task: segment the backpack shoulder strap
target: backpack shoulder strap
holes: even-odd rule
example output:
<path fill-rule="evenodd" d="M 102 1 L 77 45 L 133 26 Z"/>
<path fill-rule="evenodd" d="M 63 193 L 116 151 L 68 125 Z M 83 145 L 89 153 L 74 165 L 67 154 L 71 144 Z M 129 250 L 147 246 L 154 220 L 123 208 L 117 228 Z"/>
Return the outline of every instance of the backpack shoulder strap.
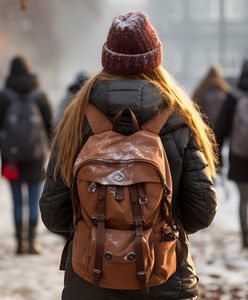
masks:
<path fill-rule="evenodd" d="M 141 126 L 142 129 L 156 134 L 160 134 L 159 133 L 169 118 L 172 112 L 173 108 L 172 107 L 168 107 L 160 111 L 152 118 L 146 122 Z"/>
<path fill-rule="evenodd" d="M 93 105 L 89 103 L 86 109 L 86 117 L 93 134 L 98 134 L 102 133 L 106 131 L 112 130 L 113 125 L 112 124 L 105 114 L 103 113 Z"/>

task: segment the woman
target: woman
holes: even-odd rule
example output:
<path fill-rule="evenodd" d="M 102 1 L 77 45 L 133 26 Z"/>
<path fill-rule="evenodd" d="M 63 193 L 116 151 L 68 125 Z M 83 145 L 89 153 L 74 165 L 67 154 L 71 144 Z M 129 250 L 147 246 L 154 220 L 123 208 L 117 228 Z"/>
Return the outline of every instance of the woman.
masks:
<path fill-rule="evenodd" d="M 229 179 L 233 180 L 237 183 L 240 195 L 239 213 L 241 232 L 242 248 L 248 248 L 248 171 L 248 155 L 247 151 L 248 147 L 248 141 L 247 134 L 243 135 L 238 131 L 244 126 L 245 133 L 247 130 L 247 122 L 243 125 L 240 120 L 239 113 L 238 103 L 243 102 L 244 106 L 240 107 L 244 116 L 244 119 L 247 119 L 248 99 L 248 60 L 246 60 L 243 65 L 240 77 L 237 86 L 238 89 L 229 93 L 225 102 L 220 112 L 220 114 L 217 120 L 215 129 L 218 143 L 219 143 L 221 149 L 225 140 L 230 138 L 229 167 L 229 171 L 228 175 Z M 245 155 L 239 154 L 244 148 Z"/>
<path fill-rule="evenodd" d="M 30 254 L 38 254 L 39 252 L 35 244 L 35 240 L 38 217 L 38 202 L 41 190 L 41 185 L 45 175 L 44 168 L 44 161 L 48 143 L 48 139 L 51 134 L 52 116 L 51 106 L 45 93 L 40 91 L 37 77 L 31 71 L 25 59 L 18 56 L 12 60 L 10 68 L 10 73 L 6 81 L 6 85 L 0 95 L 0 145 L 2 160 L 2 172 L 4 177 L 9 181 L 13 198 L 14 206 L 14 220 L 16 240 L 17 244 L 16 251 L 17 254 L 22 254 L 27 251 L 24 248 L 24 229 L 28 228 L 28 247 L 27 252 Z M 37 144 L 36 146 L 41 154 L 35 160 L 31 159 L 34 153 L 33 149 L 29 154 L 29 142 L 32 138 L 42 135 L 41 143 Z M 23 220 L 23 207 L 24 201 L 23 186 L 27 185 L 28 193 L 29 216 L 27 220 Z M 24 161 L 16 157 L 17 151 L 12 153 L 10 149 L 18 149 L 19 145 L 28 156 Z M 16 126 L 13 127 L 9 126 L 13 117 L 18 120 Z M 28 114 L 27 110 L 34 107 L 35 115 Z M 24 129 L 27 123 L 27 129 Z M 12 147 L 8 147 L 11 143 Z M 45 150 L 41 153 L 41 149 Z M 39 124 L 36 129 L 36 124 Z M 39 122 L 33 121 L 35 119 Z"/>
<path fill-rule="evenodd" d="M 226 98 L 226 96 L 230 88 L 228 84 L 222 76 L 221 71 L 219 65 L 212 65 L 209 69 L 205 77 L 204 77 L 194 93 L 193 98 L 198 104 L 201 110 L 207 118 L 206 122 L 210 122 L 211 126 L 215 127 L 215 123 L 222 106 Z"/>
<path fill-rule="evenodd" d="M 53 151 L 47 172 L 47 177 L 40 205 L 43 221 L 50 230 L 55 232 L 72 230 L 73 215 L 70 197 L 73 165 L 78 152 L 91 133 L 89 126 L 85 117 L 85 108 L 89 102 L 95 106 L 112 120 L 122 108 L 128 106 L 135 113 L 140 125 L 152 118 L 164 106 L 173 108 L 173 112 L 168 121 L 161 131 L 160 136 L 169 160 L 173 184 L 173 214 L 175 218 L 179 218 L 186 233 L 193 233 L 208 226 L 212 222 L 216 208 L 216 197 L 211 176 L 215 174 L 213 146 L 214 138 L 212 133 L 202 120 L 198 112 L 190 100 L 173 81 L 161 66 L 162 56 L 162 46 L 157 34 L 151 24 L 148 16 L 142 12 L 131 12 L 114 18 L 107 40 L 103 47 L 102 58 L 103 70 L 86 83 L 66 110 L 53 142 Z M 138 290 L 120 290 L 96 288 L 75 273 L 71 264 L 71 244 L 67 259 L 65 275 L 65 284 L 62 299 L 197 299 L 197 279 L 188 248 L 188 240 L 184 233 L 181 237 L 183 248 L 184 258 L 177 272 L 173 274 L 165 284 L 149 288 L 148 294 L 144 295 Z M 127 117 L 121 124 L 121 132 L 126 135 L 130 134 L 130 122 Z"/>

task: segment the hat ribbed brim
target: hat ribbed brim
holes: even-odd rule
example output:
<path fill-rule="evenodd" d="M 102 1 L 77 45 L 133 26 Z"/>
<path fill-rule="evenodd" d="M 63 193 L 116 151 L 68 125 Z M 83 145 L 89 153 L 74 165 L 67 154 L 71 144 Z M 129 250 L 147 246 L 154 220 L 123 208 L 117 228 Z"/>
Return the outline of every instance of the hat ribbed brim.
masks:
<path fill-rule="evenodd" d="M 158 47 L 148 52 L 139 54 L 128 54 L 118 53 L 113 51 L 107 47 L 106 42 L 103 46 L 102 55 L 102 65 L 105 70 L 111 73 L 131 75 L 144 73 L 153 70 L 159 66 L 162 62 L 162 45 L 160 42 Z"/>

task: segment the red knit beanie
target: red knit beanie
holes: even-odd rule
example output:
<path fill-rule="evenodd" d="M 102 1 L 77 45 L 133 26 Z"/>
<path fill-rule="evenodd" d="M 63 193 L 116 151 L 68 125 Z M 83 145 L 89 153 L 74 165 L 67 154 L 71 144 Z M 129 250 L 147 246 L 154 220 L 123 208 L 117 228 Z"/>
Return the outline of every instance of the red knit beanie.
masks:
<path fill-rule="evenodd" d="M 143 12 L 129 12 L 129 13 L 115 17 L 112 23 L 106 42 L 103 46 L 102 55 L 102 65 L 105 70 L 111 73 L 130 75 L 143 73 L 154 69 L 160 65 L 162 61 L 162 45 L 156 32 L 153 26 L 151 25 L 149 17 Z"/>

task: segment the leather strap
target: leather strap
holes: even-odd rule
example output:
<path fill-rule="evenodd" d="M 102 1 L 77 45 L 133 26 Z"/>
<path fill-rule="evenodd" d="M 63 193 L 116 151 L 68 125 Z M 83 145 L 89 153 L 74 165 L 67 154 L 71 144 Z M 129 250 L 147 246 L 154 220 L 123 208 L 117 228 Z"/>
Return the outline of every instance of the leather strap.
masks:
<path fill-rule="evenodd" d="M 153 133 L 158 134 L 166 123 L 170 116 L 172 112 L 173 108 L 172 107 L 168 107 L 164 109 L 156 114 L 156 115 L 141 126 L 142 129 Z"/>
<path fill-rule="evenodd" d="M 165 214 L 166 212 L 166 215 L 165 216 L 168 223 L 172 230 L 173 230 L 174 221 L 173 220 L 172 208 L 170 203 L 166 195 L 165 196 L 163 200 L 166 210 Z"/>
<path fill-rule="evenodd" d="M 140 128 L 139 124 L 135 115 L 129 107 L 126 107 L 121 110 L 121 111 L 117 113 L 114 119 L 113 126 L 113 131 L 114 131 L 118 132 L 119 130 L 120 122 L 122 117 L 125 113 L 129 113 L 131 117 L 132 124 L 132 128 L 133 132 L 134 133 L 140 130 Z"/>
<path fill-rule="evenodd" d="M 138 185 L 137 183 L 138 195 L 139 203 L 142 205 L 146 204 L 148 201 L 148 199 L 145 192 L 144 185 L 145 184 L 140 183 Z"/>
<path fill-rule="evenodd" d="M 74 227 L 67 240 L 65 245 L 61 256 L 60 267 L 59 269 L 61 270 L 65 270 L 66 262 L 68 254 L 68 251 L 69 245 L 74 235 L 75 231 L 77 227 L 78 222 L 83 219 L 81 211 L 80 202 L 80 201 L 77 190 L 77 183 L 74 179 L 72 186 L 71 193 L 71 199 L 73 211 L 73 227 Z"/>
<path fill-rule="evenodd" d="M 177 271 L 180 267 L 183 259 L 183 248 L 181 243 L 182 243 L 179 236 L 178 238 L 177 236 L 176 241 L 176 253 L 177 267 Z"/>
<path fill-rule="evenodd" d="M 186 242 L 185 235 L 186 234 L 181 221 L 179 217 L 175 218 L 175 223 L 178 225 L 176 226 L 179 233 L 179 236 L 177 236 L 176 252 L 177 256 L 177 271 L 181 265 L 183 259 L 187 259 L 185 255 L 185 251 L 184 251 L 186 246 Z"/>
<path fill-rule="evenodd" d="M 112 124 L 105 114 L 101 112 L 101 111 L 91 104 L 88 104 L 87 108 L 86 109 L 86 117 L 93 134 L 99 134 L 108 131 L 112 130 L 113 125 Z"/>
<path fill-rule="evenodd" d="M 144 257 L 142 244 L 143 232 L 144 221 L 142 217 L 142 212 L 141 207 L 139 201 L 139 195 L 137 185 L 134 185 L 130 186 L 130 195 L 132 207 L 132 211 L 134 220 L 135 230 L 135 240 L 134 240 L 136 256 L 136 275 L 140 285 L 141 292 L 145 294 L 147 293 L 146 279 L 146 273 L 144 265 Z"/>
<path fill-rule="evenodd" d="M 103 256 L 104 252 L 105 231 L 106 207 L 106 202 L 107 186 L 104 186 L 100 185 L 99 188 L 98 209 L 98 213 L 96 217 L 96 249 L 94 266 L 93 273 L 93 286 L 97 288 L 100 286 L 100 282 L 102 275 Z"/>

